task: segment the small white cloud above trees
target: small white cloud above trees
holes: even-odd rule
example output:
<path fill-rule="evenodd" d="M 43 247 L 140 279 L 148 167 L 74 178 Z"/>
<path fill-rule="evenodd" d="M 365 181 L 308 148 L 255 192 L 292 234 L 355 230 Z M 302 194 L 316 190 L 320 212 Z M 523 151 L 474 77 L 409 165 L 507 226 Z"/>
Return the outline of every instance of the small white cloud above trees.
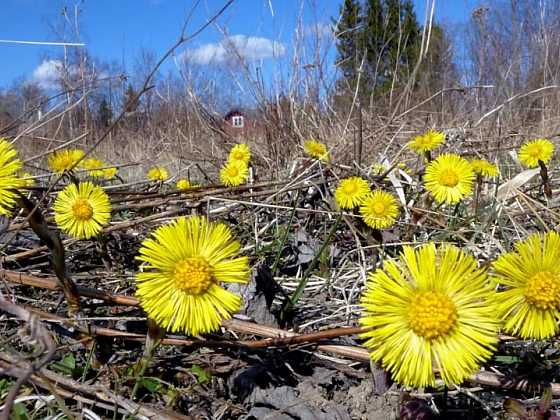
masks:
<path fill-rule="evenodd" d="M 224 38 L 221 42 L 205 44 L 197 48 L 186 50 L 183 54 L 183 58 L 194 63 L 203 65 L 221 63 L 239 58 L 251 60 L 256 60 L 282 56 L 286 53 L 286 48 L 283 43 L 266 38 L 242 35 L 235 35 Z"/>

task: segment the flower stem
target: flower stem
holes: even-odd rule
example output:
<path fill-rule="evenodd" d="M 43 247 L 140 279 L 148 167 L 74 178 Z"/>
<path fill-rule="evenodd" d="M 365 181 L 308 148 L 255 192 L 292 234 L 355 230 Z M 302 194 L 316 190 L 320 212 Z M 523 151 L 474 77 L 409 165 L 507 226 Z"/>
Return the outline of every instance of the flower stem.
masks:
<path fill-rule="evenodd" d="M 155 350 L 156 350 L 165 334 L 165 331 L 154 321 L 149 317 L 147 321 L 148 325 L 148 330 L 145 344 L 144 353 L 139 363 L 139 369 L 135 376 L 135 383 L 131 393 L 131 399 L 134 400 L 144 377 L 144 373 L 149 366 L 153 358 Z"/>
<path fill-rule="evenodd" d="M 550 185 L 550 181 L 548 176 L 548 172 L 547 168 L 545 164 L 542 160 L 538 160 L 539 165 L 541 170 L 540 174 L 542 181 L 543 187 L 543 191 L 546 197 L 550 199 L 552 196 L 552 190 Z"/>
<path fill-rule="evenodd" d="M 482 179 L 481 175 L 477 175 L 477 177 L 475 183 L 475 190 L 473 202 L 473 208 L 475 220 L 477 218 L 478 208 L 479 198 L 481 190 L 482 183 Z"/>

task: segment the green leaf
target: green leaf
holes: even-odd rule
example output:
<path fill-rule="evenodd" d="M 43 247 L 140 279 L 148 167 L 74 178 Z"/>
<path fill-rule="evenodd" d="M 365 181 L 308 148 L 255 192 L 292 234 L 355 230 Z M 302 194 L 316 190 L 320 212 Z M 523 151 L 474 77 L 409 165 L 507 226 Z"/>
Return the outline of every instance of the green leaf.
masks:
<path fill-rule="evenodd" d="M 76 368 L 76 362 L 75 358 L 73 354 L 69 354 L 65 356 L 64 357 L 61 362 L 63 364 L 69 368 L 73 370 Z"/>
<path fill-rule="evenodd" d="M 502 355 L 498 355 L 494 357 L 494 359 L 495 361 L 500 363 L 509 364 L 518 363 L 520 360 L 520 358 L 516 356 Z"/>
<path fill-rule="evenodd" d="M 141 385 L 152 394 L 157 392 L 160 389 L 161 385 L 159 381 L 157 379 L 153 378 L 148 378 L 144 377 L 141 382 Z"/>
<path fill-rule="evenodd" d="M 76 368 L 76 360 L 73 354 L 66 354 L 61 361 L 54 362 L 52 365 L 53 369 L 54 369 L 60 372 L 71 376 L 74 372 Z"/>
<path fill-rule="evenodd" d="M 191 371 L 197 378 L 197 382 L 200 384 L 204 384 L 210 381 L 212 377 L 212 376 L 208 371 L 204 370 L 201 366 L 195 364 L 191 366 Z"/>
<path fill-rule="evenodd" d="M 10 418 L 12 420 L 28 420 L 30 417 L 28 412 L 25 406 L 21 403 L 17 403 L 15 404 L 14 404 Z"/>
<path fill-rule="evenodd" d="M 2 378 L 4 379 L 0 379 L 0 398 L 2 398 L 6 395 L 3 394 L 7 394 L 12 383 L 11 381 L 6 378 Z"/>

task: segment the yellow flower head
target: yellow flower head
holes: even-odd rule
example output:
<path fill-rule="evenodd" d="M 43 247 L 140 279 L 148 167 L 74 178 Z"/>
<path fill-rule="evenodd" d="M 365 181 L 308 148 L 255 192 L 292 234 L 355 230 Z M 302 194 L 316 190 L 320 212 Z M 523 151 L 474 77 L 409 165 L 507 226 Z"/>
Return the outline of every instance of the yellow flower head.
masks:
<path fill-rule="evenodd" d="M 555 232 L 549 232 L 545 234 L 533 234 L 523 241 L 516 243 L 514 251 L 503 254 L 493 263 L 494 277 L 501 290 L 497 295 L 497 307 L 500 315 L 505 323 L 504 330 L 509 333 L 527 339 L 546 339 L 557 334 L 560 317 L 560 235 Z"/>
<path fill-rule="evenodd" d="M 467 160 L 455 154 L 442 154 L 428 165 L 424 177 L 425 187 L 433 196 L 438 203 L 454 204 L 459 202 L 466 196 L 471 195 L 473 181 L 475 177 L 472 167 Z"/>
<path fill-rule="evenodd" d="M 430 151 L 435 149 L 444 143 L 445 139 L 445 135 L 443 132 L 432 130 L 430 130 L 424 134 L 417 136 L 406 145 L 413 150 L 420 154 Z"/>
<path fill-rule="evenodd" d="M 477 175 L 489 177 L 495 177 L 499 176 L 499 170 L 497 166 L 484 159 L 472 159 L 470 163 L 474 173 Z"/>
<path fill-rule="evenodd" d="M 106 166 L 104 162 L 94 157 L 90 157 L 83 160 L 79 165 L 83 169 L 88 170 L 88 174 L 92 177 L 97 178 L 104 177 L 105 173 L 103 169 L 98 169 Z"/>
<path fill-rule="evenodd" d="M 102 188 L 88 181 L 86 182 L 80 182 L 78 186 L 74 184 L 70 184 L 58 193 L 53 208 L 55 215 L 55 220 L 60 229 L 71 236 L 80 239 L 88 239 L 98 234 L 109 221 L 111 217 L 111 204 L 108 196 Z"/>
<path fill-rule="evenodd" d="M 335 200 L 337 205 L 342 209 L 353 209 L 361 203 L 367 194 L 371 192 L 370 188 L 367 181 L 360 177 L 354 176 L 342 180 L 335 191 Z"/>
<path fill-rule="evenodd" d="M 375 190 L 364 198 L 361 203 L 359 211 L 365 223 L 374 229 L 384 229 L 392 226 L 399 214 L 399 207 L 395 198 L 392 194 L 386 192 L 381 190 Z"/>
<path fill-rule="evenodd" d="M 118 172 L 118 168 L 116 167 L 108 167 L 103 170 L 103 177 L 107 180 L 111 180 L 115 178 Z"/>
<path fill-rule="evenodd" d="M 530 141 L 529 141 L 522 145 L 519 151 L 519 161 L 525 166 L 529 168 L 534 168 L 539 166 L 539 160 L 546 164 L 551 160 L 555 147 L 553 143 L 546 139 L 535 139 Z"/>
<path fill-rule="evenodd" d="M 55 151 L 49 155 L 48 160 L 48 165 L 51 170 L 57 173 L 62 173 L 73 168 L 78 161 L 85 155 L 84 151 L 79 149 L 67 149 L 65 150 Z"/>
<path fill-rule="evenodd" d="M 0 138 L 0 215 L 9 216 L 16 202 L 16 190 L 24 185 L 24 183 L 20 178 L 16 176 L 17 171 L 22 167 L 22 163 L 17 156 L 17 152 L 7 140 Z"/>
<path fill-rule="evenodd" d="M 220 180 L 223 185 L 228 186 L 238 186 L 246 182 L 248 175 L 248 169 L 247 165 L 240 161 L 229 161 L 220 169 Z"/>
<path fill-rule="evenodd" d="M 183 179 L 179 179 L 176 184 L 177 189 L 182 190 L 186 190 L 190 188 L 191 188 L 191 186 L 190 182 L 186 179 L 182 178 Z"/>
<path fill-rule="evenodd" d="M 370 349 L 370 357 L 391 373 L 394 380 L 406 386 L 423 387 L 435 385 L 434 369 L 438 369 L 445 384 L 459 384 L 478 369 L 480 364 L 491 356 L 498 341 L 497 332 L 499 324 L 493 303 L 495 293 L 489 285 L 486 272 L 478 267 L 475 259 L 455 246 L 445 245 L 438 248 L 431 242 L 415 250 L 405 245 L 399 258 L 384 262 L 384 267 L 370 274 L 360 303 L 364 309 L 360 322 L 361 326 L 372 329 L 361 336 L 368 340 L 363 344 Z"/>
<path fill-rule="evenodd" d="M 248 165 L 249 161 L 251 157 L 251 152 L 249 146 L 246 144 L 242 143 L 234 146 L 231 150 L 229 154 L 228 161 L 239 161 L 247 165 Z"/>
<path fill-rule="evenodd" d="M 222 288 L 219 283 L 247 283 L 249 275 L 248 257 L 239 256 L 240 244 L 233 238 L 231 230 L 224 224 L 211 222 L 201 216 L 192 216 L 188 218 L 183 217 L 156 229 L 148 239 L 144 240 L 137 259 L 145 263 L 144 270 L 136 275 L 136 295 L 147 314 L 161 326 L 173 332 L 180 331 L 192 335 L 196 335 L 216 331 L 220 326 L 223 319 L 229 319 L 233 313 L 239 310 L 241 303 L 240 297 Z"/>
<path fill-rule="evenodd" d="M 318 141 L 311 139 L 304 141 L 304 150 L 306 154 L 314 158 L 325 161 L 328 160 L 328 151 L 326 145 Z"/>
<path fill-rule="evenodd" d="M 166 168 L 162 166 L 155 166 L 151 168 L 150 168 L 147 175 L 147 178 L 152 181 L 158 181 L 163 182 L 167 180 L 169 176 Z"/>

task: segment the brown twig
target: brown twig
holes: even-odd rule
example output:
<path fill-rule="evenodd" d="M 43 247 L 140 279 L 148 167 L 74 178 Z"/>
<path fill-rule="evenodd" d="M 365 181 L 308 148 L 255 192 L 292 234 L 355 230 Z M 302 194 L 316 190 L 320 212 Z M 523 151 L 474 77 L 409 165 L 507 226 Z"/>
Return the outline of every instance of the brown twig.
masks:
<path fill-rule="evenodd" d="M 201 347 L 245 347 L 260 348 L 276 346 L 286 346 L 320 341 L 330 339 L 344 335 L 353 335 L 365 331 L 360 328 L 341 328 L 300 335 L 292 332 L 235 319 L 223 321 L 223 326 L 236 332 L 261 336 L 270 339 L 258 341 L 204 341 L 174 338 L 163 339 L 161 344 L 194 346 Z M 53 290 L 61 290 L 58 284 L 54 278 L 41 278 L 20 273 L 15 271 L 5 270 L 0 270 L 0 277 L 13 283 Z M 144 341 L 146 336 L 139 334 L 132 334 L 95 326 L 89 326 L 88 330 L 82 330 L 68 319 L 34 309 L 33 311 L 47 319 L 57 320 L 62 323 L 67 322 L 82 333 L 88 333 L 129 339 L 133 341 Z M 82 296 L 101 300 L 118 305 L 138 307 L 139 303 L 135 297 L 110 293 L 95 289 L 77 286 L 78 293 Z M 362 361 L 369 361 L 367 350 L 357 347 L 325 344 L 318 346 L 318 349 L 343 357 L 347 357 Z"/>
<path fill-rule="evenodd" d="M 26 196 L 19 194 L 18 201 L 26 214 L 31 228 L 40 239 L 46 244 L 47 248 L 51 251 L 54 270 L 62 288 L 68 304 L 68 311 L 71 316 L 79 312 L 80 306 L 79 296 L 77 292 L 75 284 L 67 272 L 65 260 L 65 252 L 63 244 L 57 231 L 50 230 L 45 220 L 39 207 L 33 204 Z"/>

